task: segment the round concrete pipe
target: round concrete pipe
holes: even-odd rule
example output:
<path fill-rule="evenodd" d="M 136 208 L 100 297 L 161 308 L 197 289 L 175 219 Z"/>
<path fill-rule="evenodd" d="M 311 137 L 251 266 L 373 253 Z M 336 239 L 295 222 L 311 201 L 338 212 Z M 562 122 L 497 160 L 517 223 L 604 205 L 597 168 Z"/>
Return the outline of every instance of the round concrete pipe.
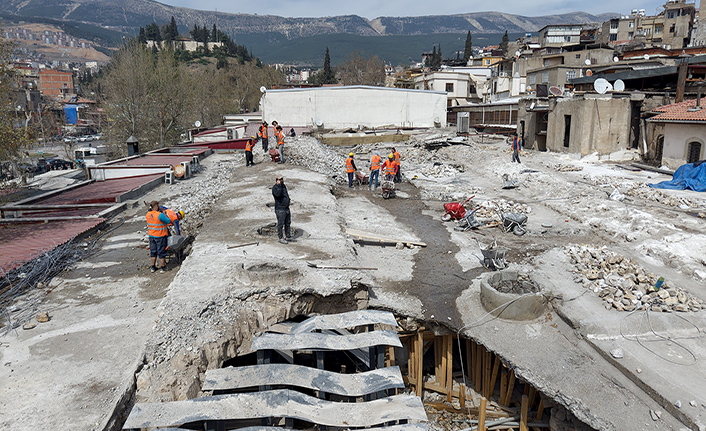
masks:
<path fill-rule="evenodd" d="M 531 276 L 526 276 L 532 286 L 530 289 L 520 288 L 518 293 L 513 291 L 507 292 L 502 292 L 498 290 L 498 286 L 505 284 L 515 286 L 521 282 L 518 278 L 518 273 L 514 271 L 499 271 L 501 272 L 486 273 L 481 279 L 480 299 L 483 306 L 487 311 L 497 317 L 512 320 L 531 320 L 540 316 L 545 310 L 545 299 L 539 287 L 534 281 Z M 526 286 L 528 283 L 525 281 L 522 283 Z M 530 292 L 522 293 L 523 290 Z"/>

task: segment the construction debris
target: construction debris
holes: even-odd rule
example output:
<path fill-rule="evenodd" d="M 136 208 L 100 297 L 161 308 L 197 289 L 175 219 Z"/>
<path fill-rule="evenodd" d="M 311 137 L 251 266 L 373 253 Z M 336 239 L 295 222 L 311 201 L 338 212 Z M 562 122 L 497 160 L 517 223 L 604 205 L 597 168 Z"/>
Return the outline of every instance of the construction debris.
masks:
<path fill-rule="evenodd" d="M 563 172 L 582 171 L 584 167 L 569 164 L 558 164 L 554 166 L 555 171 Z"/>
<path fill-rule="evenodd" d="M 606 309 L 614 308 L 619 311 L 649 310 L 669 312 L 673 311 L 684 312 L 690 311 L 697 312 L 704 308 L 704 301 L 693 296 L 683 289 L 673 286 L 669 281 L 664 281 L 660 287 L 656 287 L 659 278 L 656 274 L 646 273 L 644 269 L 632 259 L 614 252 L 608 251 L 606 247 L 582 246 L 570 246 L 565 248 L 575 265 L 578 276 L 575 281 L 583 284 L 584 288 L 591 290 L 602 298 Z"/>

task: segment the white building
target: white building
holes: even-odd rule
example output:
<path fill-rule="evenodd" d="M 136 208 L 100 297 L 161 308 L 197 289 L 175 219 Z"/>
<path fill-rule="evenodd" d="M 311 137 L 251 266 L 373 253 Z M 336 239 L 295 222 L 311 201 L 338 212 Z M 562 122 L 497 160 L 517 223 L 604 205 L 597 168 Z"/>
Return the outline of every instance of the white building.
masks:
<path fill-rule="evenodd" d="M 443 91 L 447 93 L 448 102 L 448 106 L 464 106 L 471 103 L 484 101 L 488 91 L 488 81 L 490 77 L 490 69 L 484 67 L 468 68 L 450 68 L 440 71 L 420 74 L 414 77 L 414 89 L 423 90 Z"/>
<path fill-rule="evenodd" d="M 369 128 L 382 127 L 446 127 L 446 114 L 447 94 L 443 91 L 430 91 L 368 86 L 339 86 L 337 87 L 322 87 L 266 90 L 261 99 L 260 106 L 264 119 L 270 123 L 274 120 L 289 127 L 304 127 L 332 129 L 356 128 L 360 126 Z"/>

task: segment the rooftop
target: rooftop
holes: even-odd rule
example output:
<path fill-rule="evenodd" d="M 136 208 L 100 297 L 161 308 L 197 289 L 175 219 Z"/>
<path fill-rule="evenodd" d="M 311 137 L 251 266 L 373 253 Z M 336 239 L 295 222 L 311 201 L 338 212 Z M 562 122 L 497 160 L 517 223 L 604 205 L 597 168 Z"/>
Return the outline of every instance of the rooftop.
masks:
<path fill-rule="evenodd" d="M 649 119 L 649 121 L 658 122 L 685 122 L 706 123 L 706 110 L 703 106 L 697 107 L 697 99 L 693 99 L 682 102 L 666 105 L 657 108 L 652 112 L 659 112 L 660 114 Z"/>

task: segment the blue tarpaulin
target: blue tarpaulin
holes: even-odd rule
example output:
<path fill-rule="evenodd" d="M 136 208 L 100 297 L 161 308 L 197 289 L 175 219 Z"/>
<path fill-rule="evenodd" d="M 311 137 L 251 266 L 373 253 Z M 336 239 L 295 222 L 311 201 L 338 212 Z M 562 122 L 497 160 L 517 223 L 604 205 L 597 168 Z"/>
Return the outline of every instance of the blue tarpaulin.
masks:
<path fill-rule="evenodd" d="M 72 105 L 68 104 L 64 107 L 66 122 L 68 124 L 75 124 L 77 123 L 78 113 L 78 105 Z"/>
<path fill-rule="evenodd" d="M 679 167 L 674 174 L 672 181 L 665 181 L 655 184 L 649 184 L 649 186 L 655 188 L 681 190 L 687 189 L 700 192 L 706 191 L 706 164 L 702 160 L 701 162 L 685 164 Z"/>

